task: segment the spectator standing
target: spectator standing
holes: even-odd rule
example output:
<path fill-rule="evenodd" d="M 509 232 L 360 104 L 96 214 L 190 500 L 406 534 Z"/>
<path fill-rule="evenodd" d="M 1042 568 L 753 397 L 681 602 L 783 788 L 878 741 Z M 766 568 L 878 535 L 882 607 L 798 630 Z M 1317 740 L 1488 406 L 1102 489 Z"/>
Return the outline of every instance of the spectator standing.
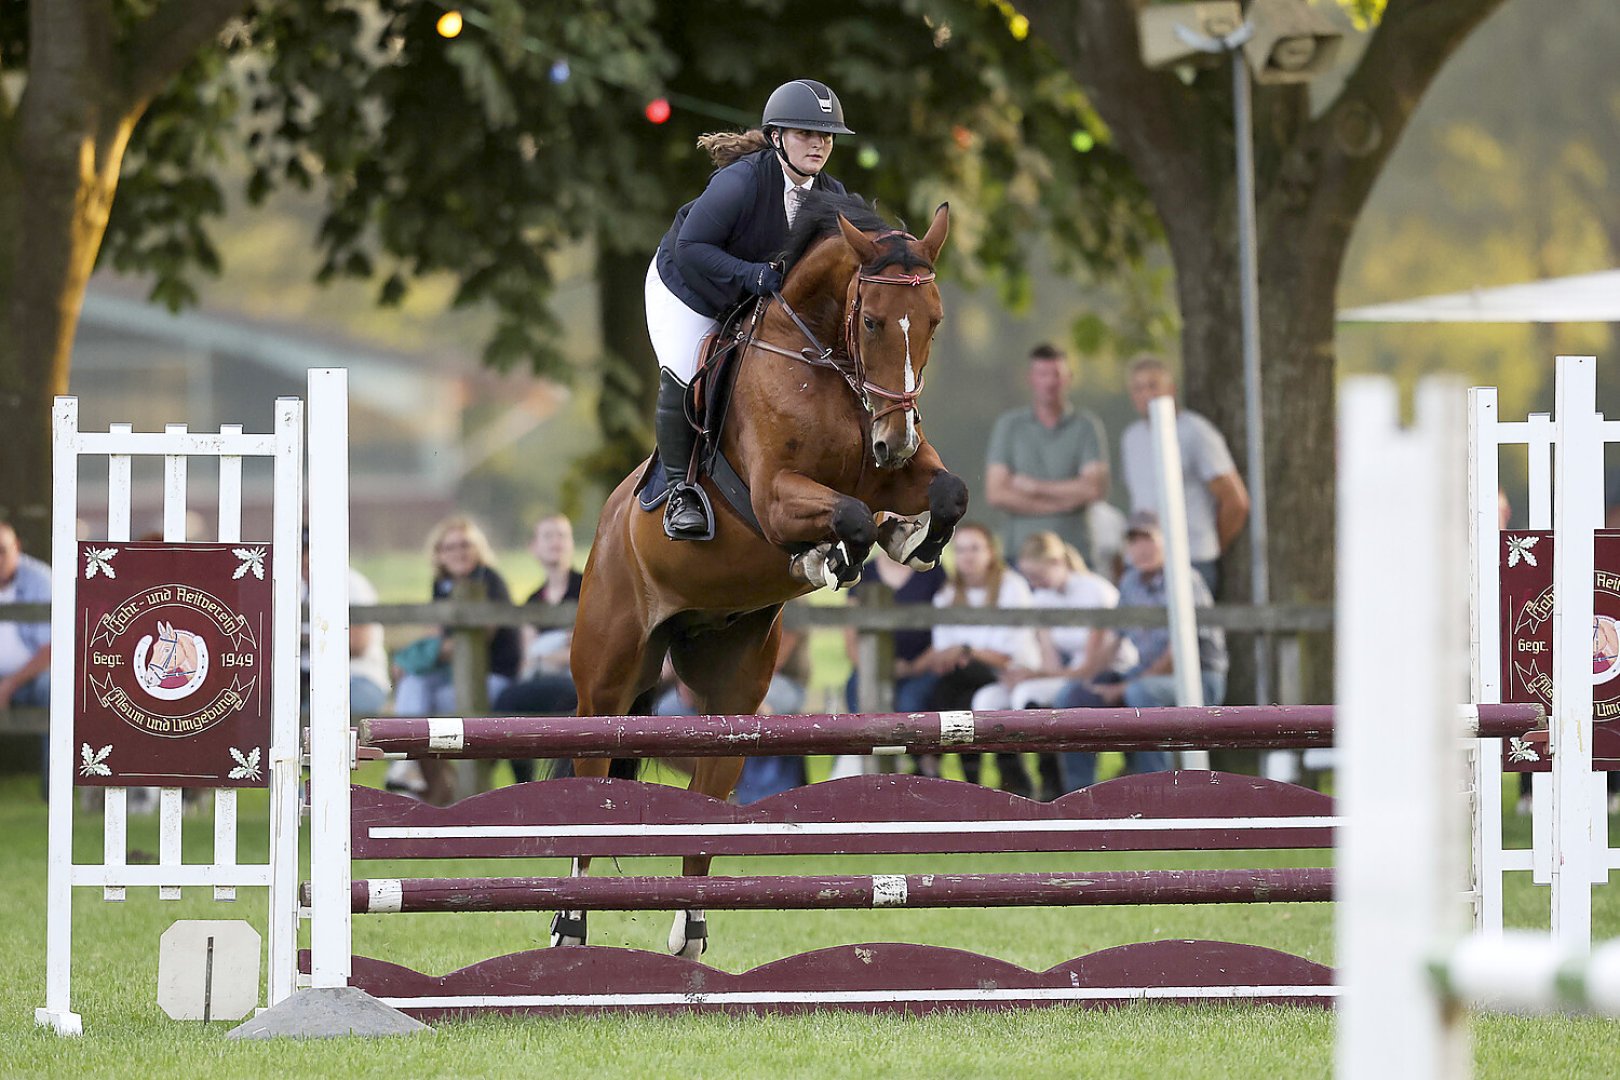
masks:
<path fill-rule="evenodd" d="M 1041 344 L 1030 353 L 1027 376 L 1033 405 L 1002 414 L 992 429 L 987 455 L 986 494 L 989 503 L 1008 514 L 1004 550 L 1015 551 L 1035 532 L 1050 530 L 1093 560 L 1087 508 L 1107 495 L 1110 479 L 1107 445 L 1101 421 L 1091 412 L 1074 407 L 1068 398 L 1073 373 L 1068 355 L 1053 345 Z"/>
<path fill-rule="evenodd" d="M 1115 658 L 1106 649 L 1097 679 L 1071 682 L 1058 697 L 1058 708 L 1127 706 L 1135 709 L 1175 705 L 1176 695 L 1168 627 L 1126 629 L 1114 642 L 1117 649 L 1127 642 L 1136 650 L 1138 660 L 1119 677 L 1111 676 Z M 1156 517 L 1147 511 L 1133 514 L 1127 534 L 1127 558 L 1130 564 L 1119 585 L 1119 605 L 1126 607 L 1168 607 L 1162 534 Z M 1223 704 L 1228 660 L 1223 630 L 1215 627 L 1200 627 L 1197 635 L 1201 683 L 1206 706 Z M 1087 752 L 1064 753 L 1065 786 L 1071 791 L 1087 786 L 1095 779 L 1095 755 Z M 1163 771 L 1171 765 L 1166 751 L 1140 751 L 1127 754 L 1128 769 L 1133 772 Z M 1201 577 L 1190 575 L 1195 607 L 1211 607 L 1213 600 Z"/>
<path fill-rule="evenodd" d="M 930 711 L 970 709 L 975 691 L 998 680 L 1008 669 L 1031 669 L 1039 662 L 1034 632 L 1027 627 L 945 625 L 934 626 L 929 650 L 917 659 L 917 666 L 939 676 L 928 699 Z M 956 560 L 947 584 L 932 600 L 946 620 L 950 608 L 1024 608 L 1031 605 L 1030 586 L 1007 566 L 995 537 L 986 526 L 974 523 L 959 524 L 951 544 Z M 997 753 L 1001 789 L 1027 798 L 1033 795 L 1033 786 L 1018 753 Z M 977 783 L 980 773 L 979 754 L 962 754 L 961 759 L 964 775 L 969 782 Z M 926 774 L 931 763 L 937 776 L 937 758 L 918 762 Z"/>
<path fill-rule="evenodd" d="M 560 716 L 572 714 L 577 708 L 577 696 L 570 670 L 572 627 L 525 628 L 521 676 L 492 701 L 492 708 L 500 715 Z M 541 567 L 542 583 L 528 598 L 525 604 L 551 607 L 577 602 L 583 575 L 573 567 L 575 546 L 571 520 L 561 513 L 544 517 L 536 522 L 529 550 Z M 523 783 L 534 779 L 535 772 L 532 760 L 510 761 L 515 780 Z"/>
<path fill-rule="evenodd" d="M 51 647 L 49 622 L 23 623 L 0 620 L 0 711 L 11 708 L 49 705 Z M 0 603 L 49 603 L 51 598 L 51 573 L 49 565 L 24 553 L 17 533 L 10 523 L 0 519 Z M 49 778 L 49 735 L 42 737 L 42 793 Z"/>
<path fill-rule="evenodd" d="M 1225 440 L 1213 424 L 1202 415 L 1178 406 L 1176 413 L 1176 432 L 1182 463 L 1190 560 L 1212 595 L 1218 590 L 1218 560 L 1245 525 L 1250 507 L 1249 494 Z M 1174 397 L 1176 386 L 1168 366 L 1158 355 L 1140 354 L 1130 362 L 1127 372 L 1127 389 L 1140 418 L 1128 426 L 1121 437 L 1121 465 L 1133 512 L 1160 512 L 1150 423 L 1147 418 L 1150 401 L 1159 396 Z"/>
<path fill-rule="evenodd" d="M 431 594 L 433 601 L 448 600 L 458 584 L 470 582 L 482 584 L 485 600 L 510 603 L 510 593 L 502 576 L 493 568 L 494 556 L 483 530 L 469 517 L 456 514 L 436 524 L 430 534 L 428 548 L 433 571 Z M 440 629 L 434 662 L 404 675 L 397 685 L 394 710 L 401 716 L 463 716 L 466 710 L 458 707 L 450 665 L 454 645 L 448 629 Z M 517 674 L 520 657 L 519 636 L 516 627 L 498 627 L 489 633 L 486 690 L 490 701 L 496 701 Z M 452 796 L 451 761 L 427 759 L 418 762 L 428 799 L 442 805 Z M 390 786 L 410 785 L 411 777 L 390 770 Z"/>

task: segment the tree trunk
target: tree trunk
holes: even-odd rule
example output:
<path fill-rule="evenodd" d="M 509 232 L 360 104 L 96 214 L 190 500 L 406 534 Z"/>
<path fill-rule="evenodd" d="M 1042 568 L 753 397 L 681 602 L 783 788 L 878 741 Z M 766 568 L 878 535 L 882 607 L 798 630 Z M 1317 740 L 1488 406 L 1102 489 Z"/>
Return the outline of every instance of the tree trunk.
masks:
<path fill-rule="evenodd" d="M 0 517 L 12 520 L 27 547 L 40 555 L 49 553 L 51 494 L 51 418 L 53 397 L 67 393 L 72 349 L 85 289 L 102 243 L 129 138 L 150 101 L 246 4 L 246 0 L 167 0 L 136 21 L 110 3 L 28 3 L 29 39 L 25 88 L 16 106 L 0 95 L 0 319 L 0 429 L 8 441 L 0 472 Z"/>
<path fill-rule="evenodd" d="M 6 302 L 0 306 L 0 429 L 9 435 L 5 468 L 0 470 L 0 516 L 13 520 L 26 547 L 38 554 L 48 554 L 51 498 L 51 415 L 54 396 L 67 394 L 72 347 L 83 297 L 106 228 L 121 162 L 136 116 L 126 115 L 91 73 L 73 67 L 74 49 L 55 49 L 33 58 L 24 102 L 6 129 L 4 196 L 0 198 L 0 274 L 4 280 Z"/>
<path fill-rule="evenodd" d="M 1335 413 L 1334 302 L 1343 246 L 1317 234 L 1274 198 L 1261 208 L 1260 278 L 1261 376 L 1271 601 L 1278 603 L 1330 603 L 1333 597 L 1335 505 L 1333 417 Z M 1238 262 L 1233 229 L 1216 222 L 1208 229 L 1172 233 L 1179 305 L 1183 318 L 1183 399 L 1187 407 L 1206 415 L 1227 437 L 1240 474 L 1249 476 Z M 1222 561 L 1222 600 L 1246 603 L 1252 595 L 1251 531 L 1245 530 Z M 1304 690 L 1310 700 L 1331 700 L 1327 649 L 1308 648 Z M 1236 691 L 1253 685 L 1249 649 L 1234 648 Z M 1225 185 L 1224 194 L 1235 199 L 1233 185 Z"/>

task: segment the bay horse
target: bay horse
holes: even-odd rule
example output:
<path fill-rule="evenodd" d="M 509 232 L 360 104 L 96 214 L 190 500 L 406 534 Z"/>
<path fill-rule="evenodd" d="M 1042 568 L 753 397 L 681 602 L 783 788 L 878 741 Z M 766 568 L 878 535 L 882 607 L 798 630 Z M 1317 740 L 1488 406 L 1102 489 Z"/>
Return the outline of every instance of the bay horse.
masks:
<path fill-rule="evenodd" d="M 715 534 L 708 542 L 672 541 L 664 534 L 660 513 L 641 509 L 636 496 L 650 461 L 620 483 L 604 504 L 581 587 L 571 662 L 580 716 L 626 715 L 656 687 L 666 653 L 701 714 L 753 714 L 763 700 L 777 660 L 783 603 L 818 588 L 852 586 L 873 544 L 918 569 L 933 567 L 967 507 L 967 486 L 946 468 L 922 431 L 916 403 L 942 307 L 933 268 L 948 233 L 948 205 L 941 205 L 921 240 L 886 225 L 861 199 L 815 193 L 796 214 L 782 290 L 760 309 L 740 357 L 719 448 L 747 485 L 757 532 L 704 480 L 714 510 Z M 741 774 L 743 758 L 697 758 L 689 788 L 721 800 L 730 797 Z M 671 953 L 694 958 L 707 949 L 707 920 L 703 911 L 677 912 L 668 942 Z M 585 943 L 585 912 L 559 912 L 552 925 L 553 945 Z M 612 763 L 605 759 L 577 759 L 572 766 L 577 777 L 606 777 Z M 683 874 L 707 875 L 711 857 L 684 857 Z M 573 872 L 586 873 L 590 859 L 580 858 Z"/>

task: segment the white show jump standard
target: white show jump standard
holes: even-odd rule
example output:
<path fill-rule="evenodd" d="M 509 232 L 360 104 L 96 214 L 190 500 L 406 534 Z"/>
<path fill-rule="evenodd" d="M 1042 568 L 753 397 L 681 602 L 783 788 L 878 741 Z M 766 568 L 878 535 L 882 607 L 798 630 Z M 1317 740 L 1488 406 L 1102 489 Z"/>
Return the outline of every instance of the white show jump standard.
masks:
<path fill-rule="evenodd" d="M 1426 388 L 1416 434 L 1395 431 L 1394 388 L 1383 380 L 1355 380 L 1342 394 L 1339 680 L 1347 708 L 1339 919 L 1342 989 L 1336 1075 L 1342 1080 L 1385 1080 L 1389 1075 L 1464 1080 L 1472 1074 L 1467 1010 L 1620 1013 L 1620 939 L 1590 949 L 1591 884 L 1613 859 L 1601 825 L 1601 775 L 1591 773 L 1593 685 L 1590 669 L 1594 532 L 1601 522 L 1602 446 L 1620 433 L 1595 410 L 1595 361 L 1589 357 L 1559 357 L 1557 372 L 1558 423 L 1553 427 L 1557 490 L 1554 633 L 1552 828 L 1537 828 L 1535 862 L 1539 882 L 1546 840 L 1553 897 L 1552 934 L 1500 929 L 1500 871 L 1515 868 L 1502 858 L 1499 830 L 1481 836 L 1481 809 L 1499 803 L 1500 773 L 1494 748 L 1480 748 L 1474 762 L 1475 885 L 1487 915 L 1494 898 L 1498 918 L 1465 937 L 1454 901 L 1461 872 L 1452 858 L 1464 808 L 1449 774 L 1458 764 L 1440 708 L 1463 647 L 1449 632 L 1461 590 L 1448 557 L 1466 532 L 1474 538 L 1474 686 L 1488 700 L 1499 692 L 1493 661 L 1496 611 L 1496 538 L 1495 510 L 1485 519 L 1483 499 L 1495 500 L 1495 462 L 1494 393 L 1472 391 L 1469 400 L 1471 512 L 1467 526 L 1457 521 L 1444 492 L 1456 451 L 1456 418 L 1437 387 Z M 1547 525 L 1547 504 L 1546 417 L 1530 422 L 1532 527 Z M 1409 538 L 1412 552 L 1391 569 L 1373 553 L 1396 533 Z M 1373 684 L 1401 709 L 1373 708 L 1357 691 Z M 1389 641 L 1388 624 L 1408 628 L 1411 640 Z M 1397 739 L 1403 752 L 1392 759 L 1384 750 Z"/>
<path fill-rule="evenodd" d="M 129 887 L 157 887 L 161 899 L 179 899 L 184 888 L 209 887 L 215 900 L 232 901 L 241 886 L 268 889 L 267 1003 L 275 1004 L 293 993 L 296 976 L 301 759 L 299 745 L 299 546 L 303 510 L 304 404 L 295 398 L 277 400 L 273 433 L 246 434 L 239 425 L 224 425 L 218 433 L 191 432 L 183 425 L 170 425 L 162 432 L 133 432 L 128 424 L 113 425 L 106 433 L 79 431 L 77 398 L 63 397 L 53 406 L 54 440 L 52 671 L 48 861 L 46 1006 L 36 1010 L 36 1021 L 62 1034 L 79 1034 L 83 1024 L 71 1001 L 73 888 L 100 887 L 106 900 L 122 901 Z M 215 788 L 213 860 L 199 865 L 181 861 L 182 805 L 180 789 L 161 791 L 159 862 L 155 865 L 128 865 L 126 788 L 106 788 L 101 862 L 76 864 L 71 860 L 75 809 L 74 685 L 74 619 L 78 582 L 76 522 L 83 515 L 95 529 L 100 513 L 81 513 L 78 484 L 80 458 L 107 457 L 109 484 L 105 539 L 116 544 L 131 540 L 131 461 L 137 457 L 161 457 L 164 464 L 163 540 L 181 543 L 186 537 L 188 458 L 215 459 L 218 471 L 217 539 L 228 543 L 242 540 L 242 459 L 267 458 L 273 462 L 272 544 L 281 557 L 272 560 L 271 654 L 275 667 L 271 691 L 271 732 L 267 763 L 271 826 L 265 861 L 241 863 L 237 851 L 236 792 Z M 320 369 L 309 373 L 312 420 L 316 403 L 346 415 L 346 372 Z"/>
<path fill-rule="evenodd" d="M 1557 418 L 1537 413 L 1520 422 L 1499 419 L 1496 388 L 1474 388 L 1468 391 L 1468 465 L 1472 700 L 1483 703 L 1500 702 L 1502 641 L 1498 515 L 1499 459 L 1503 448 L 1524 446 L 1528 454 L 1528 481 L 1523 500 L 1531 530 L 1589 537 L 1603 521 L 1603 460 L 1606 445 L 1620 443 L 1620 421 L 1607 420 L 1596 409 L 1595 359 L 1588 357 L 1559 357 L 1556 380 Z M 1487 935 L 1503 930 L 1503 874 L 1528 870 L 1536 884 L 1551 886 L 1554 933 L 1575 942 L 1590 941 L 1591 885 L 1606 883 L 1610 869 L 1620 869 L 1620 850 L 1610 846 L 1603 774 L 1592 772 L 1590 692 L 1583 727 L 1582 713 L 1555 707 L 1549 726 L 1553 761 L 1553 772 L 1532 773 L 1532 848 L 1505 848 L 1499 792 L 1502 780 L 1500 748 L 1495 740 L 1481 740 L 1473 757 L 1473 791 L 1494 796 L 1476 798 L 1472 887 L 1476 900 L 1476 926 Z M 1555 546 L 1555 579 L 1591 582 L 1593 552 L 1590 544 Z M 1554 632 L 1566 640 L 1582 640 L 1592 616 L 1589 597 L 1580 615 L 1573 595 L 1558 605 Z M 1590 679 L 1585 651 L 1555 649 L 1554 660 L 1569 666 L 1576 682 Z"/>

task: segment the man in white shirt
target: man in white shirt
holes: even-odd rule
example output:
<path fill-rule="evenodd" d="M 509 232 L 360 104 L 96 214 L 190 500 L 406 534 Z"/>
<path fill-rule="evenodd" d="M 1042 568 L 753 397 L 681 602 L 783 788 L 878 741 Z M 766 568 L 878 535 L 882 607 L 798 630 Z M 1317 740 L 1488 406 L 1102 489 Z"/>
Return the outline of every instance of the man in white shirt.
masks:
<path fill-rule="evenodd" d="M 1213 595 L 1218 589 L 1218 560 L 1245 524 L 1250 506 L 1246 485 L 1238 472 L 1225 439 L 1209 420 L 1193 411 L 1177 407 L 1176 430 L 1181 456 L 1191 563 Z M 1175 397 L 1175 381 L 1166 363 L 1154 354 L 1140 354 L 1128 364 L 1127 388 L 1138 413 L 1143 417 L 1126 428 L 1121 438 L 1121 464 L 1133 514 L 1144 511 L 1162 515 L 1154 466 L 1151 430 L 1147 415 L 1150 401 L 1159 396 Z"/>

